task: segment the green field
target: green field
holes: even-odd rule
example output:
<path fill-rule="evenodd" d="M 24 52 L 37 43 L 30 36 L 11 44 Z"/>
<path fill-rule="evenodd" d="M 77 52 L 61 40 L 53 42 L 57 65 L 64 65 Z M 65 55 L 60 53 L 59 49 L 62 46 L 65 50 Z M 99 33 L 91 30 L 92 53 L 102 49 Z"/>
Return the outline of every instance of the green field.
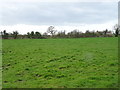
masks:
<path fill-rule="evenodd" d="M 106 38 L 90 38 L 68 39 L 24 39 L 8 40 L 4 40 L 2 41 L 3 47 L 3 61 L 2 59 L 3 66 L 2 64 L 3 70 L 3 88 L 113 88 L 118 87 L 118 38 L 113 37 L 110 37 Z"/>

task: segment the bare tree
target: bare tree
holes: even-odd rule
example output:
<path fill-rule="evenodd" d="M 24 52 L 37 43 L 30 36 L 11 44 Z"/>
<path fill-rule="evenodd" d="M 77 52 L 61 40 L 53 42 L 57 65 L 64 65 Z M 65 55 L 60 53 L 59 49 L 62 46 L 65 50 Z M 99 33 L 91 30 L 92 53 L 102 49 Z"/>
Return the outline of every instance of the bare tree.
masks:
<path fill-rule="evenodd" d="M 47 33 L 50 33 L 52 36 L 56 34 L 55 33 L 58 31 L 56 30 L 54 30 L 54 26 L 49 26 L 51 27 L 48 27 Z"/>

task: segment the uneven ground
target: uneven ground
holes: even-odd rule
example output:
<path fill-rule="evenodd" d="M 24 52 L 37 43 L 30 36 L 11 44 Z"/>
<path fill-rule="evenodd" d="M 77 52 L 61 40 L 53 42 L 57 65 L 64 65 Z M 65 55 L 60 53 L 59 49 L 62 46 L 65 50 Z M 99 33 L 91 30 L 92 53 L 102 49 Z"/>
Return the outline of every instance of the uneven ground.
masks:
<path fill-rule="evenodd" d="M 3 40 L 3 88 L 56 88 L 65 88 L 63 87 L 72 88 L 78 87 L 95 88 L 93 87 L 102 88 L 109 87 L 113 88 L 118 86 L 118 59 L 117 55 L 118 51 L 118 38 L 111 37 L 109 38 L 91 38 L 69 39 L 27 39 L 7 40 Z"/>

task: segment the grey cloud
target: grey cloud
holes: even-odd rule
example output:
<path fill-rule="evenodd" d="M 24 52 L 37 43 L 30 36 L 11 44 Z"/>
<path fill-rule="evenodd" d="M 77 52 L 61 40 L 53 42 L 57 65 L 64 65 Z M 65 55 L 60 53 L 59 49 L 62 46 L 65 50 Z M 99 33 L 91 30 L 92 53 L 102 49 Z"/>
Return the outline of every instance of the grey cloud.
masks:
<path fill-rule="evenodd" d="M 108 3 L 90 2 L 68 3 L 62 2 L 64 3 L 60 2 L 62 3 L 15 3 L 3 5 L 2 8 L 1 16 L 2 24 L 8 25 L 15 24 L 32 24 L 39 25 L 43 24 L 47 25 L 48 24 L 61 25 L 65 22 L 72 23 L 84 23 L 89 24 L 98 23 L 102 23 L 117 19 L 117 3 Z"/>

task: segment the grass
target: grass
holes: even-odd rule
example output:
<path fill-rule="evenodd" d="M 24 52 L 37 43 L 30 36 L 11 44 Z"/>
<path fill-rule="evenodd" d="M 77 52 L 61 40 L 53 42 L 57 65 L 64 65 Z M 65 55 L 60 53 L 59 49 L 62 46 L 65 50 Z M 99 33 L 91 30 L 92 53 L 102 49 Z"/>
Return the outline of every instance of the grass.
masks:
<path fill-rule="evenodd" d="M 7 40 L 3 40 L 3 61 L 2 59 L 3 65 L 2 64 L 3 69 L 3 88 L 113 88 L 118 87 L 118 53 L 118 38 L 112 37 L 108 38 L 91 38 L 69 39 L 25 39 Z"/>

